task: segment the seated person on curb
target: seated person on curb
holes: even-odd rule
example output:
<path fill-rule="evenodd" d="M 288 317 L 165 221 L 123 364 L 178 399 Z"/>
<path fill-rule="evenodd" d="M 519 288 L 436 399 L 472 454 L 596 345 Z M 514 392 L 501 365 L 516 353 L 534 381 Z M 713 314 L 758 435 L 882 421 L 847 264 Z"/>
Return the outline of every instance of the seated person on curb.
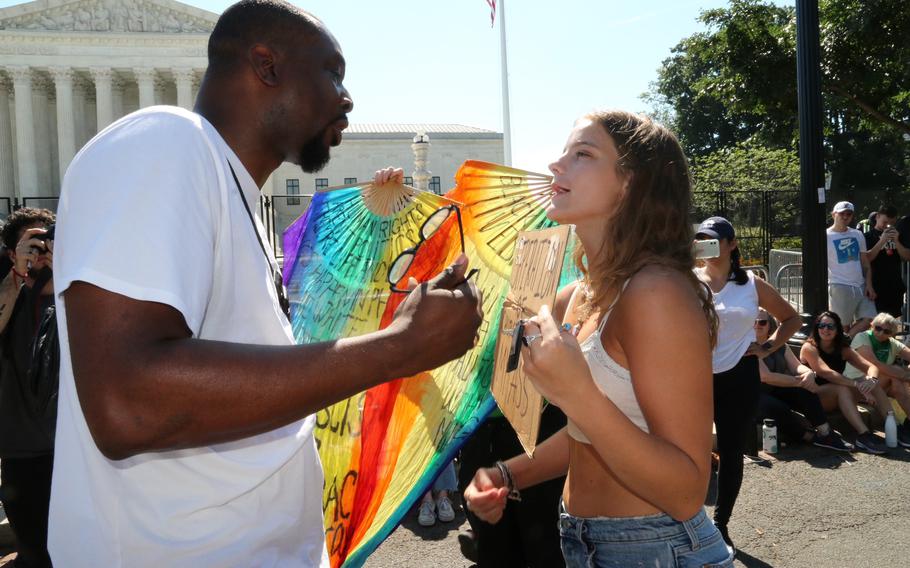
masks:
<path fill-rule="evenodd" d="M 832 450 L 849 452 L 853 447 L 844 442 L 840 435 L 830 427 L 819 397 L 816 393 L 819 388 L 815 381 L 816 373 L 800 362 L 789 348 L 785 345 L 759 361 L 759 369 L 762 386 L 759 402 L 759 418 L 774 418 L 779 424 L 781 433 L 788 435 L 794 439 Z M 777 322 L 765 309 L 759 309 L 759 314 L 755 322 L 756 343 L 763 344 L 777 328 Z M 805 429 L 793 411 L 802 413 L 812 426 L 812 429 Z"/>
<path fill-rule="evenodd" d="M 849 346 L 849 340 L 838 315 L 831 311 L 824 311 L 815 320 L 811 334 L 801 348 L 800 361 L 816 373 L 816 382 L 820 385 L 817 392 L 825 411 L 830 412 L 837 407 L 857 433 L 856 447 L 870 453 L 884 454 L 887 450 L 882 438 L 871 432 L 862 419 L 856 405 L 860 399 L 883 408 L 889 404 L 887 397 L 878 384 L 878 369 Z M 866 375 L 854 381 L 842 375 L 848 362 Z"/>
<path fill-rule="evenodd" d="M 899 327 L 899 320 L 884 312 L 878 314 L 873 320 L 871 330 L 857 334 L 850 345 L 866 360 L 873 364 L 879 370 L 879 387 L 890 397 L 896 399 L 906 414 L 910 414 L 910 368 L 894 363 L 898 356 L 905 360 L 910 360 L 910 348 L 893 337 Z M 902 424 L 898 425 L 897 432 L 900 445 L 910 448 L 910 418 L 905 418 Z M 851 379 L 861 378 L 862 373 L 848 363 L 844 372 L 845 377 Z M 884 415 L 892 408 L 889 400 L 887 405 L 879 407 L 879 412 Z"/>

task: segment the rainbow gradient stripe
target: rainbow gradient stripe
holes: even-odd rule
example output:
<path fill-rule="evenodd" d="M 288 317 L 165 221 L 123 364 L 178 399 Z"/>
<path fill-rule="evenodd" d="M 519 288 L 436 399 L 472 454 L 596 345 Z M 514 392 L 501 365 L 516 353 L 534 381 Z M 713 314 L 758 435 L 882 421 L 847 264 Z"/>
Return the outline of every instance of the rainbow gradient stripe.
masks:
<path fill-rule="evenodd" d="M 508 284 L 516 233 L 551 226 L 544 213 L 550 197 L 550 177 L 484 162 L 468 161 L 458 170 L 455 188 L 443 196 L 422 192 L 398 200 L 395 210 L 386 216 L 374 213 L 363 198 L 370 186 L 366 184 L 316 194 L 306 214 L 288 228 L 284 236 L 286 260 L 284 275 L 291 300 L 292 325 L 298 343 L 325 341 L 371 332 L 387 326 L 404 295 L 390 293 L 386 278 L 390 261 L 419 241 L 418 231 L 425 220 L 439 208 L 458 201 L 462 213 L 466 251 L 474 267 L 480 268 L 476 283 L 484 294 L 485 317 L 477 346 L 460 359 L 428 372 L 382 384 L 318 412 L 316 438 L 325 473 L 323 499 L 326 540 L 332 566 L 360 567 L 434 482 L 435 478 L 496 405 L 489 391 L 499 319 Z M 454 214 L 420 248 L 407 276 L 425 282 L 451 263 L 461 251 Z M 573 280 L 573 270 L 563 270 L 564 283 Z"/>

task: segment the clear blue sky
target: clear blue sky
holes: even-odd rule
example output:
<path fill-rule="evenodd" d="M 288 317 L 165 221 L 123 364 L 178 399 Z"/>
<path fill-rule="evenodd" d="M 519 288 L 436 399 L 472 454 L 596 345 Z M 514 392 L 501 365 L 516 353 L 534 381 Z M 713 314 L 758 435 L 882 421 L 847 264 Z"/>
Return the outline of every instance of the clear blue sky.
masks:
<path fill-rule="evenodd" d="M 543 172 L 562 147 L 575 118 L 594 108 L 611 107 L 637 111 L 650 110 L 639 97 L 655 78 L 658 66 L 681 39 L 703 28 L 695 20 L 702 9 L 725 6 L 727 0 L 560 0 L 507 0 L 506 11 L 514 166 Z M 350 121 L 362 123 L 391 122 L 456 123 L 502 131 L 502 114 L 498 23 L 491 29 L 488 5 L 484 0 L 298 0 L 294 2 L 323 20 L 340 42 L 348 63 L 346 84 L 356 102 Z M 222 0 L 191 0 L 187 3 L 217 13 L 233 2 Z M 0 0 L 0 8 L 20 2 Z"/>

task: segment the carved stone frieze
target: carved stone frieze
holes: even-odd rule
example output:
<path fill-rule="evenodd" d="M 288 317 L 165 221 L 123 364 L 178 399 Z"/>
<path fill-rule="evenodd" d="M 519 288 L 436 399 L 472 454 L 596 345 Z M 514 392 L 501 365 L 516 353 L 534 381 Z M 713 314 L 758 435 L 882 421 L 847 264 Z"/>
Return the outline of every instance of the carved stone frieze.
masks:
<path fill-rule="evenodd" d="M 210 33 L 214 25 L 214 18 L 210 19 L 191 13 L 178 11 L 171 7 L 156 3 L 152 0 L 84 0 L 80 2 L 54 6 L 37 13 L 9 16 L 4 19 L 0 11 L 0 29 L 52 31 L 140 33 L 144 32 L 176 34 L 181 33 Z"/>

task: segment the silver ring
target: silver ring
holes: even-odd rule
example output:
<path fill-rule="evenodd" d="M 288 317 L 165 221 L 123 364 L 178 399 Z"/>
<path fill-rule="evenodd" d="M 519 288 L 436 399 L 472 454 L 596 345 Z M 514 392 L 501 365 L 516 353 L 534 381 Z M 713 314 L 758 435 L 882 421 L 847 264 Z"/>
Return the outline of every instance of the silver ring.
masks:
<path fill-rule="evenodd" d="M 523 336 L 523 340 L 526 346 L 530 347 L 533 342 L 541 338 L 543 336 L 540 334 L 534 334 L 530 335 Z"/>

